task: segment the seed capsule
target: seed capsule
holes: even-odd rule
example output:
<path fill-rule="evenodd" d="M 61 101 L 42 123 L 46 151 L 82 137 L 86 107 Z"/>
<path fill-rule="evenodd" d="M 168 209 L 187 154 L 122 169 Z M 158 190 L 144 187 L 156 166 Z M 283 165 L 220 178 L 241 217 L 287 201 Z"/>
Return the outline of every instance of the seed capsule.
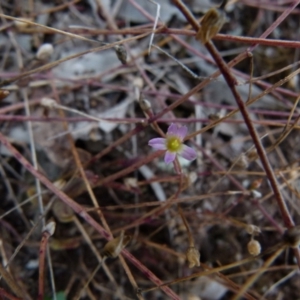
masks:
<path fill-rule="evenodd" d="M 261 247 L 260 243 L 256 240 L 252 239 L 254 240 L 252 240 L 247 244 L 247 248 L 250 255 L 255 256 L 259 255 L 261 252 Z"/>
<path fill-rule="evenodd" d="M 125 47 L 123 46 L 125 45 L 116 45 L 114 48 L 115 51 L 118 58 L 122 64 L 126 64 L 127 62 L 127 52 Z"/>
<path fill-rule="evenodd" d="M 196 39 L 200 40 L 203 44 L 205 44 L 210 40 L 219 32 L 226 21 L 226 17 L 224 11 L 219 9 L 213 8 L 211 8 L 211 9 L 207 11 L 200 23 L 201 27 L 198 32 L 196 36 Z"/>
<path fill-rule="evenodd" d="M 300 225 L 287 229 L 284 233 L 283 238 L 284 243 L 288 246 L 294 248 L 298 247 L 300 243 Z"/>
<path fill-rule="evenodd" d="M 36 55 L 36 58 L 40 60 L 45 61 L 49 60 L 51 56 L 52 55 L 54 50 L 52 44 L 48 43 L 44 43 L 46 44 L 42 44 L 39 48 Z"/>
<path fill-rule="evenodd" d="M 193 268 L 195 266 L 199 267 L 200 265 L 200 252 L 194 247 L 189 247 L 186 253 L 186 257 L 188 262 L 189 262 L 189 268 Z"/>
<path fill-rule="evenodd" d="M 119 236 L 109 241 L 104 247 L 102 254 L 104 258 L 108 257 L 112 258 L 116 258 L 120 253 L 126 246 L 129 242 L 131 238 L 130 236 L 126 235 L 124 235 L 124 231 L 123 230 Z"/>

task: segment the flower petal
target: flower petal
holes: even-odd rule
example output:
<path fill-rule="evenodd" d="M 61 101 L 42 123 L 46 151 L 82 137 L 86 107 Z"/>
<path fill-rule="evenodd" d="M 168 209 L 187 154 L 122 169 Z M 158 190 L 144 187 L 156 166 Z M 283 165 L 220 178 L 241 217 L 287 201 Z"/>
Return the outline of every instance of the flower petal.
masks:
<path fill-rule="evenodd" d="M 174 153 L 167 151 L 165 154 L 164 160 L 166 164 L 169 164 L 174 161 L 176 157 L 176 153 Z"/>
<path fill-rule="evenodd" d="M 167 135 L 176 136 L 177 136 L 178 128 L 179 127 L 175 124 L 173 123 L 168 127 L 167 134 Z"/>
<path fill-rule="evenodd" d="M 148 145 L 154 148 L 154 149 L 161 150 L 166 150 L 166 139 L 164 138 L 155 138 L 150 140 L 149 139 Z"/>
<path fill-rule="evenodd" d="M 192 148 L 188 146 L 184 145 L 182 145 L 182 149 L 179 154 L 179 155 L 188 160 L 191 161 L 195 159 L 196 159 L 197 155 L 196 151 Z"/>
<path fill-rule="evenodd" d="M 182 142 L 183 140 L 187 134 L 188 129 L 187 128 L 186 126 L 181 126 L 183 127 L 178 127 L 177 132 L 177 134 L 176 134 L 180 139 Z"/>

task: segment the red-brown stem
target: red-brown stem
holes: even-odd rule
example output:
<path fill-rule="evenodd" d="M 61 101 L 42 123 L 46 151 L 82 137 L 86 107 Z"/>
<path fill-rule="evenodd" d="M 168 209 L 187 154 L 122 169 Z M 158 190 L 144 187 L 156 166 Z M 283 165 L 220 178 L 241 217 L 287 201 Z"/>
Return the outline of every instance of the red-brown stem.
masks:
<path fill-rule="evenodd" d="M 279 46 L 283 47 L 300 48 L 300 42 L 298 41 L 287 40 L 269 39 L 253 37 L 236 36 L 232 35 L 224 34 L 218 34 L 212 39 L 217 40 L 222 40 L 231 41 L 249 44 L 255 44 L 278 47 Z M 95 34 L 111 35 L 115 35 L 122 34 L 122 35 L 129 34 L 140 34 L 152 31 L 148 28 L 140 28 L 135 29 L 129 28 L 124 28 L 126 29 L 112 30 L 103 29 L 99 30 L 97 29 L 88 31 L 90 35 Z M 194 30 L 185 29 L 169 28 L 162 26 L 156 30 L 156 34 L 164 34 L 168 35 L 171 34 L 176 35 L 195 36 L 196 34 Z M 75 30 L 77 31 L 72 31 L 80 34 L 80 30 Z"/>
<path fill-rule="evenodd" d="M 102 185 L 115 180 L 136 170 L 141 166 L 152 161 L 156 158 L 160 156 L 164 153 L 165 153 L 165 150 L 158 150 L 160 151 L 156 151 L 146 157 L 139 160 L 130 166 L 118 172 L 104 178 L 101 178 L 96 184 L 96 186 Z"/>
<path fill-rule="evenodd" d="M 82 207 L 63 192 L 56 187 L 43 175 L 34 168 L 7 139 L 0 131 L 0 141 L 12 154 L 32 175 L 40 180 L 42 184 L 43 184 L 61 200 L 70 207 L 107 240 L 110 239 L 109 233 L 82 208 Z M 124 256 L 128 258 L 132 263 L 156 285 L 160 285 L 162 284 L 161 280 L 157 277 L 146 267 L 138 260 L 126 250 L 123 251 Z M 180 299 L 169 287 L 165 287 L 161 289 L 172 299 Z"/>
<path fill-rule="evenodd" d="M 279 189 L 277 180 L 274 174 L 273 170 L 267 157 L 266 153 L 255 128 L 252 122 L 246 107 L 244 103 L 236 89 L 236 80 L 233 76 L 228 67 L 219 54 L 217 50 L 210 41 L 206 46 L 208 50 L 215 60 L 233 94 L 233 95 L 242 114 L 249 131 L 258 154 L 271 185 L 276 199 L 279 207 L 282 214 L 285 225 L 289 228 L 294 226 L 294 223 L 289 213 L 288 209 Z"/>
<path fill-rule="evenodd" d="M 11 300 L 22 300 L 22 298 L 18 298 L 12 295 L 7 292 L 2 288 L 0 288 L 0 294 L 1 298 L 4 297 Z"/>
<path fill-rule="evenodd" d="M 282 215 L 285 224 L 288 229 L 294 226 L 294 223 L 289 212 L 285 202 L 280 191 L 277 180 L 274 173 L 258 135 L 247 110 L 246 106 L 236 89 L 237 81 L 235 77 L 232 74 L 228 66 L 224 61 L 215 47 L 211 41 L 205 44 L 205 45 L 210 54 L 211 54 L 229 87 L 231 90 L 236 102 L 245 121 L 247 127 L 251 136 L 257 152 L 267 176 L 273 191 L 276 200 Z M 198 32 L 200 27 L 197 21 L 194 17 L 186 7 L 180 0 L 173 0 L 174 3 L 178 8 L 185 16 L 188 21 L 194 29 Z M 295 249 L 294 252 L 297 259 L 299 268 L 300 268 L 300 254 L 298 249 Z M 268 30 L 264 34 L 265 37 L 271 32 Z M 283 15 L 282 18 L 278 18 L 281 22 L 283 19 Z M 279 21 L 274 24 L 278 25 Z M 275 25 L 271 28 L 275 29 L 274 28 Z"/>
<path fill-rule="evenodd" d="M 45 230 L 42 235 L 42 238 L 40 243 L 39 258 L 39 274 L 38 293 L 38 300 L 43 300 L 44 298 L 44 282 L 45 270 L 44 272 L 45 266 L 45 258 L 48 241 L 51 235 L 50 234 L 47 230 Z"/>
<path fill-rule="evenodd" d="M 116 147 L 124 142 L 134 135 L 138 133 L 144 129 L 145 128 L 141 125 L 137 125 L 136 127 L 114 142 L 112 143 L 107 147 L 92 158 L 88 163 L 88 164 L 93 163 L 98 160 L 102 157 L 110 152 Z"/>

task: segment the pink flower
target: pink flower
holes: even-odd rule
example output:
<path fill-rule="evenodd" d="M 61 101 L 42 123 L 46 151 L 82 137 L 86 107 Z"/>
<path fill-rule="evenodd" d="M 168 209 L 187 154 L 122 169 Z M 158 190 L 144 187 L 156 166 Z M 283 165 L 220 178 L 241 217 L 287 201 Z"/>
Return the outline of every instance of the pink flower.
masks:
<path fill-rule="evenodd" d="M 187 133 L 187 127 L 183 126 L 181 127 L 177 125 L 172 123 L 169 127 L 166 134 L 166 138 L 157 138 L 151 139 L 147 144 L 157 150 L 166 150 L 164 160 L 167 165 L 175 160 L 177 154 L 188 160 L 192 161 L 192 160 L 196 159 L 197 155 L 194 149 L 183 144 L 183 140 Z"/>

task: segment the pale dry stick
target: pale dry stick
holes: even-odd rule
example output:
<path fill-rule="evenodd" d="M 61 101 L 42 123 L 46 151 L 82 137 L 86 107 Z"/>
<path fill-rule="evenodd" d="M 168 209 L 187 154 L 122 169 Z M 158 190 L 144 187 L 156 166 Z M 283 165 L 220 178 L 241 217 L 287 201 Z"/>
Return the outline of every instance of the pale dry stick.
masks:
<path fill-rule="evenodd" d="M 22 299 L 24 299 L 24 293 L 17 283 L 18 282 L 14 279 L 12 277 L 8 271 L 3 267 L 2 263 L 0 263 L 0 272 L 1 276 L 6 283 L 14 293 L 18 297 Z"/>
<path fill-rule="evenodd" d="M 242 192 L 244 191 L 229 191 L 227 192 L 218 192 L 207 194 L 200 195 L 196 196 L 186 197 L 175 199 L 173 203 L 175 204 L 182 203 L 191 203 L 196 201 L 200 201 L 211 198 L 219 196 L 223 196 L 242 195 L 250 195 L 249 191 Z M 120 205 L 108 206 L 102 207 L 106 210 L 112 211 L 113 210 L 123 209 L 125 210 L 130 209 L 141 208 L 157 206 L 164 206 L 166 202 L 159 202 L 156 200 L 153 201 L 135 204 L 124 204 Z"/>
<path fill-rule="evenodd" d="M 181 62 L 178 60 L 173 56 L 158 46 L 154 45 L 151 46 L 157 49 L 163 53 L 171 59 L 175 61 L 178 65 L 193 77 L 193 78 L 198 79 L 203 79 L 207 77 L 201 77 L 196 74 L 185 65 Z"/>
<path fill-rule="evenodd" d="M 51 109 L 55 108 L 63 110 L 77 114 L 87 118 L 93 121 L 101 122 L 103 121 L 112 123 L 116 123 L 116 121 L 105 118 L 103 118 L 95 117 L 91 115 L 80 111 L 76 109 L 70 108 L 66 106 L 59 104 L 54 100 L 49 98 L 42 98 L 41 102 L 40 104 L 45 107 L 51 108 Z M 119 120 L 121 121 L 117 123 L 128 124 L 129 122 L 130 121 L 125 121 Z M 69 132 L 68 130 L 65 132 Z"/>
<path fill-rule="evenodd" d="M 251 154 L 251 157 L 246 154 L 249 153 L 254 149 L 255 145 L 252 145 L 247 151 L 239 155 L 235 160 L 230 167 L 226 172 L 213 186 L 210 190 L 210 191 L 214 190 L 223 178 L 231 172 L 233 168 L 239 161 L 242 157 L 244 155 L 246 155 L 246 158 L 249 162 L 254 161 L 259 157 L 257 153 Z M 291 128 L 287 128 L 287 125 L 285 127 L 283 131 L 277 140 L 270 146 L 265 149 L 265 151 L 268 155 L 271 152 L 282 143 L 296 126 L 300 118 L 300 116 L 298 116 L 295 121 L 290 127 Z M 270 134 L 266 134 L 261 137 L 259 137 L 260 139 L 261 140 L 269 135 Z M 297 103 L 300 98 L 300 95 L 297 101 Z M 287 124 L 291 121 L 289 119 Z"/>
<path fill-rule="evenodd" d="M 38 163 L 36 154 L 36 150 L 34 138 L 33 134 L 32 123 L 30 120 L 27 124 L 28 126 L 29 137 L 30 143 L 31 153 L 33 165 L 36 170 L 38 170 Z M 47 261 L 49 269 L 51 285 L 53 297 L 54 300 L 56 300 L 56 290 L 54 276 L 53 268 L 50 251 L 49 246 L 48 244 L 46 245 Z M 40 214 L 44 216 L 43 220 L 42 218 L 42 224 L 44 228 L 45 226 L 45 221 L 44 206 L 42 196 L 42 190 L 40 181 L 36 177 L 35 179 L 36 189 L 37 191 Z M 22 88 L 21 92 L 23 96 L 26 114 L 28 116 L 30 116 L 30 110 L 27 91 L 27 88 Z"/>
<path fill-rule="evenodd" d="M 152 287 L 141 291 L 144 293 L 151 291 L 156 290 L 163 287 L 179 283 L 193 279 L 199 277 L 207 276 L 218 272 L 225 271 L 226 271 L 233 268 L 241 266 L 247 263 L 251 262 L 256 259 L 252 257 L 251 257 L 232 263 L 220 267 L 216 267 L 209 270 L 194 273 L 194 274 L 176 279 L 171 281 L 167 282 L 160 286 Z"/>
<path fill-rule="evenodd" d="M 23 64 L 22 55 L 19 47 L 14 35 L 10 30 L 8 33 L 8 34 L 12 44 L 14 46 L 16 53 L 18 66 L 20 70 L 21 69 L 23 68 Z M 9 182 L 5 176 L 4 177 L 4 182 L 5 182 L 9 192 L 15 205 L 18 207 L 17 205 L 18 205 L 16 198 Z M 18 208 L 18 211 L 21 216 L 22 219 L 28 228 L 29 228 L 29 223 L 24 214 L 22 210 L 23 209 Z M 1 18 L 4 24 L 6 24 L 7 23 L 5 19 Z M 5 173 L 1 166 L 1 173 Z M 0 13 L 2 13 L 2 8 L 0 5 Z"/>
<path fill-rule="evenodd" d="M 299 172 L 297 172 L 297 176 L 291 176 L 293 177 L 289 180 L 286 179 L 284 175 L 280 172 L 279 174 L 280 176 L 283 180 L 285 184 L 288 189 L 293 194 L 299 199 L 300 195 L 299 190 L 298 192 L 297 187 L 294 188 L 291 184 L 296 185 L 296 181 L 299 177 L 300 176 Z M 292 201 L 292 199 L 291 198 L 287 196 L 287 201 L 289 201 L 291 207 L 300 215 L 300 207 L 299 207 L 297 202 Z M 290 173 L 294 171 L 292 170 L 290 170 Z M 291 182 L 291 183 L 289 182 L 290 180 Z"/>
<path fill-rule="evenodd" d="M 38 165 L 35 146 L 35 143 L 33 135 L 32 124 L 29 120 L 27 124 L 29 135 L 30 147 L 31 151 L 31 155 L 34 167 L 38 170 Z M 21 52 L 18 44 L 15 38 L 13 33 L 9 30 L 9 35 L 12 42 L 16 51 L 19 69 L 22 70 L 24 66 Z M 56 292 L 52 262 L 48 245 L 47 248 L 47 258 L 50 275 L 51 280 L 51 284 L 53 295 L 54 300 L 56 300 Z M 35 178 L 36 190 L 37 190 L 39 207 L 41 215 L 44 215 L 44 208 L 43 204 L 41 184 L 37 178 Z M 30 110 L 28 102 L 28 98 L 27 89 L 23 88 L 21 91 L 24 100 L 24 104 L 26 115 L 30 117 Z M 45 228 L 45 219 L 42 219 L 42 224 Z M 2 14 L 2 8 L 1 11 Z"/>
<path fill-rule="evenodd" d="M 36 171 L 34 167 L 25 159 L 15 147 L 13 147 L 6 137 L 0 132 L 0 141 L 13 155 L 33 176 L 38 177 L 41 182 L 50 190 L 61 200 L 67 205 L 69 206 L 104 237 L 109 240 L 110 236 L 106 230 L 98 223 L 77 203 L 56 187 L 42 174 Z M 153 282 L 158 285 L 161 285 L 161 280 L 158 278 L 147 268 L 138 260 L 126 250 L 123 250 L 123 254 L 142 272 Z M 166 288 L 162 290 L 173 299 L 180 299 L 170 288 Z M 159 153 L 160 155 L 163 153 Z M 153 157 L 150 158 L 153 159 Z"/>
<path fill-rule="evenodd" d="M 156 5 L 156 13 L 155 20 L 153 26 L 152 32 L 150 38 L 149 46 L 148 50 L 148 54 L 149 56 L 151 52 L 151 48 L 153 41 L 154 37 L 156 28 L 158 23 L 158 20 L 160 16 L 160 9 L 161 7 L 159 3 L 154 1 L 155 0 L 147 0 L 149 1 L 155 5 Z"/>
<path fill-rule="evenodd" d="M 298 61 L 285 67 L 279 69 L 275 71 L 269 73 L 265 75 L 257 77 L 251 79 L 251 82 L 254 83 L 261 80 L 269 78 L 275 75 L 277 75 L 281 73 L 290 69 L 292 69 L 300 64 L 300 61 Z M 248 80 L 244 82 L 246 83 L 250 83 L 250 80 Z"/>
<path fill-rule="evenodd" d="M 105 264 L 105 262 L 104 264 L 105 258 L 101 256 L 96 248 L 87 232 L 78 219 L 76 215 L 73 216 L 73 221 L 81 233 L 87 243 L 96 257 L 98 261 L 98 265 L 96 269 L 100 269 L 103 265 L 103 268 L 110 281 L 112 282 L 117 289 L 117 294 L 120 299 L 122 299 L 122 294 L 120 288 L 117 283 L 113 275 Z M 90 277 L 85 286 L 86 288 L 93 277 Z M 82 290 L 83 292 L 83 287 Z"/>
<path fill-rule="evenodd" d="M 290 191 L 295 194 L 297 198 L 300 198 L 300 193 L 297 189 L 292 187 L 290 182 L 285 178 L 284 174 L 283 174 L 280 172 L 279 174 Z M 297 176 L 296 178 L 294 177 L 289 180 L 295 180 L 300 176 L 299 172 L 297 172 Z M 291 170 L 289 170 L 289 173 L 293 171 Z"/>
<path fill-rule="evenodd" d="M 298 116 L 291 126 L 288 129 L 286 125 L 283 131 L 277 140 L 270 146 L 265 149 L 266 154 L 267 153 L 269 153 L 272 151 L 283 142 L 292 131 L 293 130 L 296 128 L 298 123 L 300 119 L 300 116 Z M 250 161 L 255 160 L 260 156 L 256 153 L 253 155 L 251 155 L 250 160 Z"/>
<path fill-rule="evenodd" d="M 157 216 L 163 212 L 168 208 L 174 204 L 176 203 L 180 203 L 181 202 L 177 202 L 178 198 L 178 196 L 182 190 L 183 190 L 187 187 L 181 187 L 182 180 L 181 182 L 180 180 L 180 184 L 176 192 L 171 196 L 164 202 L 159 202 L 159 206 L 146 213 L 141 217 L 137 219 L 130 224 L 126 225 L 121 228 L 113 230 L 114 233 L 122 230 L 126 230 L 132 228 L 141 224 L 148 218 L 154 215 Z M 182 178 L 182 176 L 179 177 Z"/>
<path fill-rule="evenodd" d="M 177 204 L 178 211 L 186 229 L 188 237 L 188 248 L 186 252 L 186 258 L 189 263 L 189 268 L 193 268 L 195 266 L 199 267 L 200 265 L 200 255 L 199 251 L 195 248 L 195 244 L 193 236 L 187 221 L 180 206 L 180 204 Z"/>
<path fill-rule="evenodd" d="M 68 133 L 68 137 L 71 148 L 72 154 L 74 158 L 76 165 L 81 176 L 82 177 L 90 197 L 95 208 L 97 208 L 97 212 L 104 227 L 109 234 L 111 232 L 106 220 L 100 208 L 90 184 L 82 165 L 80 158 L 75 146 L 74 141 L 70 133 Z M 60 101 L 56 88 L 54 84 L 52 84 L 52 88 L 57 101 Z M 65 116 L 63 110 L 59 110 L 59 113 L 62 118 L 66 117 Z M 68 126 L 66 122 L 63 123 L 65 130 L 69 129 L 68 128 Z"/>
<path fill-rule="evenodd" d="M 102 5 L 101 1 L 97 0 L 99 6 L 103 12 L 103 13 L 108 24 L 110 29 L 114 30 L 118 29 L 118 27 L 115 21 L 111 15 L 110 12 L 107 11 L 105 6 L 103 5 Z M 144 79 L 153 90 L 155 91 L 156 89 L 152 82 L 147 75 L 143 68 L 141 68 L 140 64 L 136 62 L 136 58 L 131 59 L 141 74 Z M 154 34 L 155 30 L 154 33 L 152 30 L 152 34 Z M 151 1 L 152 3 L 152 0 L 148 0 Z M 148 33 L 151 34 L 151 32 Z M 128 51 L 128 46 L 127 49 Z"/>
<path fill-rule="evenodd" d="M 264 262 L 263 266 L 256 271 L 246 282 L 241 288 L 237 294 L 232 298 L 232 300 L 236 300 L 240 299 L 243 295 L 260 276 L 264 273 L 277 257 L 281 254 L 284 249 L 285 248 L 279 248 L 273 255 Z"/>
<path fill-rule="evenodd" d="M 292 117 L 295 112 L 295 111 L 297 108 L 298 104 L 300 100 L 300 93 L 299 95 L 296 99 L 293 106 L 288 119 L 288 120 L 287 124 L 288 126 L 291 121 Z"/>
<path fill-rule="evenodd" d="M 147 33 L 140 35 L 124 39 L 124 40 L 112 43 L 108 45 L 97 47 L 72 55 L 69 56 L 47 64 L 40 67 L 38 67 L 29 71 L 24 72 L 21 74 L 4 81 L 0 83 L 0 87 L 5 86 L 6 86 L 11 83 L 22 78 L 27 77 L 35 73 L 37 73 L 45 71 L 55 67 L 63 62 L 82 56 L 89 53 L 101 51 L 113 48 L 113 47 L 124 43 L 127 42 L 140 39 L 148 35 L 148 33 Z"/>
<path fill-rule="evenodd" d="M 278 288 L 278 286 L 289 280 L 291 278 L 295 276 L 293 275 L 297 275 L 298 271 L 299 270 L 294 270 L 290 272 L 290 273 L 283 277 L 275 283 L 270 287 L 268 289 L 263 295 L 262 297 L 264 298 L 268 295 L 267 294 L 274 290 Z"/>
<path fill-rule="evenodd" d="M 3 246 L 3 240 L 4 239 L 0 238 L 0 251 L 1 259 L 1 263 L 5 266 L 7 265 L 7 261 L 8 261 L 6 252 Z M 6 269 L 10 274 L 11 272 L 9 265 Z"/>
<path fill-rule="evenodd" d="M 239 155 L 233 162 L 228 170 L 225 170 L 225 172 L 209 190 L 209 192 L 212 192 L 218 185 L 223 179 L 224 177 L 229 175 L 234 167 L 235 167 L 237 163 L 241 160 L 244 155 L 248 161 L 247 154 L 248 153 L 249 153 L 254 149 L 255 145 L 252 145 L 251 147 L 244 152 Z M 269 134 L 266 134 L 261 137 L 259 137 L 260 139 L 261 140 L 265 138 Z"/>
<path fill-rule="evenodd" d="M 267 39 L 258 37 L 254 37 L 236 36 L 226 34 L 222 34 L 218 33 L 212 40 L 218 40 L 233 41 L 241 43 L 252 44 L 256 44 L 275 47 L 300 48 L 300 42 L 298 41 L 289 40 Z M 80 26 L 81 31 L 88 31 L 90 35 L 117 35 L 136 34 L 140 34 L 147 33 L 151 34 L 151 29 L 147 26 L 139 26 L 142 28 L 135 28 L 111 29 L 102 29 L 84 28 Z M 159 25 L 162 26 L 155 30 L 155 34 L 176 35 L 195 36 L 196 34 L 194 30 L 171 28 L 167 28 L 162 24 Z M 53 33 L 53 30 L 41 30 L 37 31 L 29 28 L 25 28 L 20 31 L 23 33 L 42 33 L 46 34 L 49 33 Z M 70 29 L 74 28 L 78 31 L 79 26 L 70 28 Z M 152 16 L 149 15 L 146 17 L 153 20 Z M 147 54 L 147 49 L 146 52 L 142 52 L 143 56 Z M 186 28 L 190 28 L 190 26 L 186 26 Z M 172 39 L 168 37 L 168 41 Z M 160 46 L 163 45 L 159 42 Z M 96 42 L 95 40 L 92 41 Z M 166 42 L 162 43 L 165 44 Z"/>
<path fill-rule="evenodd" d="M 275 149 L 276 149 L 277 153 L 285 166 L 287 163 L 287 161 L 284 156 L 282 152 L 277 146 L 281 143 L 282 143 L 285 138 L 291 133 L 293 129 L 295 129 L 299 120 L 299 118 L 298 116 L 292 125 L 291 125 L 289 129 L 287 128 L 289 125 L 296 109 L 298 105 L 300 98 L 300 94 L 295 101 L 292 108 L 290 113 L 286 124 L 279 138 L 274 142 L 274 138 L 272 134 L 269 135 L 272 143 L 272 145 L 267 148 L 265 152 L 269 153 Z"/>
<path fill-rule="evenodd" d="M 0 121 L 21 122 L 27 121 L 47 123 L 45 122 L 62 122 L 66 121 L 70 123 L 87 122 L 92 123 L 99 122 L 86 117 L 68 117 L 64 118 L 58 117 L 43 117 L 45 116 L 37 117 L 29 117 L 22 115 L 0 115 Z M 101 118 L 101 121 L 105 121 L 118 124 L 148 124 L 149 122 L 143 118 L 131 118 Z M 175 118 L 166 118 L 157 122 L 158 123 L 197 123 L 195 122 L 207 123 L 211 122 L 211 119 L 205 118 Z M 259 125 L 272 126 L 280 128 L 287 127 L 283 120 L 279 120 L 275 121 L 271 120 L 253 120 L 253 123 Z M 70 132 L 81 132 L 82 128 L 73 131 L 69 130 L 53 136 L 47 139 L 50 140 L 62 136 Z M 240 124 L 245 121 L 241 119 L 232 119 L 230 120 L 226 120 L 226 123 L 236 124 Z M 162 137 L 165 135 L 160 128 L 159 133 Z M 295 125 L 293 129 L 300 129 L 300 125 Z M 154 129 L 157 131 L 158 127 Z"/>
<path fill-rule="evenodd" d="M 33 122 L 29 121 L 28 120 L 27 125 L 29 136 L 30 145 L 32 162 L 34 167 L 38 170 L 38 163 L 36 154 L 36 150 L 34 138 L 33 134 L 32 123 Z M 44 214 L 44 208 L 42 196 L 42 190 L 41 185 L 38 179 L 36 178 L 35 180 L 36 188 L 38 196 L 39 209 L 41 214 Z M 29 116 L 31 115 L 28 100 L 28 95 L 27 90 L 26 88 L 22 88 L 21 92 L 24 100 L 24 104 L 26 115 Z M 45 226 L 45 219 L 43 219 L 42 222 L 43 226 Z"/>
<path fill-rule="evenodd" d="M 99 263 L 92 273 L 92 275 L 91 273 L 88 279 L 83 285 L 80 291 L 77 292 L 78 295 L 72 299 L 76 300 L 80 300 L 82 297 L 83 291 L 87 290 L 88 287 L 100 269 L 102 265 L 102 263 Z M 123 297 L 119 298 L 122 299 L 122 298 Z M 83 282 L 83 279 L 82 280 Z"/>
<path fill-rule="evenodd" d="M 166 152 L 163 150 L 159 150 L 157 151 L 152 153 L 146 157 L 139 160 L 128 167 L 113 174 L 104 178 L 100 178 L 94 186 L 95 187 L 100 186 L 104 184 L 108 183 L 126 175 L 136 170 L 141 166 L 151 161 L 157 157 L 159 157 Z"/>
<path fill-rule="evenodd" d="M 12 211 L 17 210 L 23 221 L 27 228 L 30 228 L 30 225 L 28 220 L 25 216 L 23 211 L 21 207 L 22 205 L 18 203 L 18 201 L 13 189 L 12 188 L 12 187 L 4 169 L 0 163 L 0 173 L 3 182 L 6 187 L 8 194 L 8 198 L 11 199 L 14 204 L 14 206 L 13 208 L 9 210 L 9 213 L 5 212 L 4 214 L 0 215 L 0 219 L 12 212 Z"/>
<path fill-rule="evenodd" d="M 61 30 L 47 26 L 31 21 L 26 19 L 13 17 L 2 13 L 0 13 L 0 17 L 6 19 L 23 23 L 33 26 L 36 26 L 45 29 L 49 30 L 52 32 L 58 33 L 69 37 L 72 38 L 74 38 L 86 41 L 96 43 L 94 42 L 102 43 L 99 41 L 95 40 L 83 37 L 83 36 L 71 33 Z"/>
<path fill-rule="evenodd" d="M 250 193 L 250 191 L 246 191 L 246 190 L 241 183 L 234 178 L 231 174 L 228 174 L 227 170 L 225 170 L 223 166 L 213 157 L 207 154 L 202 147 L 198 147 L 200 146 L 194 144 L 196 148 L 199 148 L 200 152 L 201 150 L 203 154 L 210 159 L 217 168 L 221 170 L 224 170 L 224 174 L 225 172 L 233 184 L 246 194 L 243 195 L 250 195 L 245 193 Z M 267 220 L 281 233 L 283 231 L 280 225 L 274 219 L 264 208 L 265 207 L 261 206 L 259 202 L 253 200 L 253 201 L 258 207 Z M 240 171 L 237 173 L 240 174 Z M 265 173 L 261 174 L 264 175 L 265 175 Z"/>
<path fill-rule="evenodd" d="M 38 295 L 37 299 L 39 300 L 43 300 L 44 298 L 44 286 L 45 282 L 44 278 L 45 274 L 44 270 L 45 262 L 45 257 L 48 246 L 48 242 L 50 237 L 54 234 L 55 228 L 55 223 L 52 221 L 45 225 L 42 234 L 42 238 L 40 243 L 39 256 L 39 272 L 38 291 Z M 57 297 L 53 295 L 54 298 Z"/>
<path fill-rule="evenodd" d="M 10 258 L 9 259 L 6 266 L 5 267 L 9 266 L 10 264 L 30 237 L 36 229 L 37 228 L 39 224 L 45 216 L 44 215 L 41 215 L 36 221 L 35 223 L 29 231 L 25 236 L 20 244 L 15 248 L 14 252 Z M 46 215 L 50 210 L 54 201 L 54 199 L 52 199 L 47 205 L 44 210 L 44 214 Z M 36 170 L 31 164 L 30 166 L 36 171 Z"/>

